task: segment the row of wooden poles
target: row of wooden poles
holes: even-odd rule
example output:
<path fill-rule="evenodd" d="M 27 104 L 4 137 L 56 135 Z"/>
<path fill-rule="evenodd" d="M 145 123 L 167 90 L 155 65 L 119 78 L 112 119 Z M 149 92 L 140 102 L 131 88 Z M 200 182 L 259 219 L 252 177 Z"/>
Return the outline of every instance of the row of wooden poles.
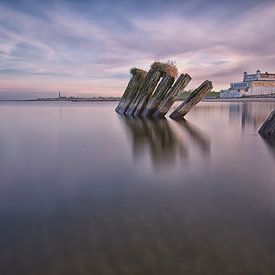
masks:
<path fill-rule="evenodd" d="M 148 72 L 137 68 L 130 69 L 132 76 L 122 97 L 116 109 L 116 113 L 137 117 L 146 117 L 163 118 L 168 112 L 174 103 L 179 97 L 191 80 L 190 74 L 180 74 L 177 79 L 178 71 L 175 65 L 170 62 L 164 63 L 158 62 L 154 62 Z M 170 115 L 171 118 L 176 119 L 180 119 L 184 117 L 206 94 L 210 92 L 213 87 L 211 81 L 206 80 L 188 96 L 188 98 L 181 103 Z"/>

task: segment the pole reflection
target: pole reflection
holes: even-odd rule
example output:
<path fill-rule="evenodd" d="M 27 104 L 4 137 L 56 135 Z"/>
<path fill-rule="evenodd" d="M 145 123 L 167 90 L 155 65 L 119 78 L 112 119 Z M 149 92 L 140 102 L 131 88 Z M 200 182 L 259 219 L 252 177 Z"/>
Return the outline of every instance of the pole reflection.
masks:
<path fill-rule="evenodd" d="M 267 151 L 271 152 L 272 155 L 275 161 L 275 138 L 271 137 L 263 137 L 262 135 L 262 138 L 267 146 L 269 150 Z"/>
<path fill-rule="evenodd" d="M 176 165 L 177 159 L 188 159 L 190 156 L 190 142 L 194 148 L 194 146 L 205 156 L 210 156 L 210 138 L 196 126 L 186 120 L 178 121 L 172 121 L 165 119 L 156 120 L 154 119 L 149 119 L 122 117 L 118 117 L 124 125 L 128 136 L 132 143 L 133 157 L 136 160 L 149 152 L 149 155 L 152 161 L 153 166 L 157 168 L 161 168 L 168 165 L 169 166 Z"/>
<path fill-rule="evenodd" d="M 210 154 L 210 140 L 209 136 L 208 136 L 196 126 L 190 122 L 184 119 L 185 120 L 179 121 L 177 121 L 178 125 L 180 125 L 188 134 L 193 141 L 199 148 L 202 153 L 206 156 L 209 156 Z"/>

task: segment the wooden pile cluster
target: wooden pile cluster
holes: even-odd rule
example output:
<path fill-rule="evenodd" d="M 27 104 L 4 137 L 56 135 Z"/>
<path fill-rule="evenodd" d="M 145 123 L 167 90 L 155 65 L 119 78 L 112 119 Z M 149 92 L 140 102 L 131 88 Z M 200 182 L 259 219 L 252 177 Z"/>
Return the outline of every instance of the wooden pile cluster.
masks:
<path fill-rule="evenodd" d="M 163 118 L 168 112 L 180 94 L 186 87 L 191 80 L 190 74 L 181 74 L 177 79 L 178 71 L 175 65 L 169 62 L 165 63 L 158 62 L 154 62 L 148 72 L 134 67 L 130 72 L 132 76 L 122 97 L 116 109 L 116 113 L 137 117 L 146 117 Z M 206 80 L 196 89 L 190 94 L 188 98 L 171 113 L 170 117 L 174 119 L 182 119 L 205 95 L 211 91 L 212 87 L 211 81 Z"/>

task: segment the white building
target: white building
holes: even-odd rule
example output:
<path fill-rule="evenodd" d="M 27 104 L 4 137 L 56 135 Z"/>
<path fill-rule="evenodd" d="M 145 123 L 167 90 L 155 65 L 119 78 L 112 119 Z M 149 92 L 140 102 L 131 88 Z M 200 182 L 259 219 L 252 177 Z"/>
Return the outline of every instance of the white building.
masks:
<path fill-rule="evenodd" d="M 222 98 L 227 98 L 247 96 L 271 95 L 275 95 L 275 74 L 267 73 L 269 72 L 262 73 L 258 69 L 256 73 L 257 74 L 249 74 L 246 72 L 244 72 L 243 80 L 242 82 L 232 83 L 230 84 L 230 88 L 226 90 L 222 90 L 220 94 L 221 99 Z"/>

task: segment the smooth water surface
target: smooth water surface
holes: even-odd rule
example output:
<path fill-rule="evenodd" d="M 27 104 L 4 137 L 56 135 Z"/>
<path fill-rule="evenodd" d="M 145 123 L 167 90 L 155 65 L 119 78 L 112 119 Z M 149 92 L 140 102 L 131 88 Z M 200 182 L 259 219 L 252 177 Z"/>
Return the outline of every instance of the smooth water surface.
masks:
<path fill-rule="evenodd" d="M 275 274 L 275 141 L 262 139 L 256 132 L 275 105 L 275 102 L 250 103 L 201 103 L 188 114 L 185 121 L 177 122 L 170 119 L 156 121 L 124 118 L 114 113 L 115 103 L 83 103 L 8 102 L 0 104 L 0 273 L 5 275 L 84 274 L 169 274 L 234 274 Z"/>

